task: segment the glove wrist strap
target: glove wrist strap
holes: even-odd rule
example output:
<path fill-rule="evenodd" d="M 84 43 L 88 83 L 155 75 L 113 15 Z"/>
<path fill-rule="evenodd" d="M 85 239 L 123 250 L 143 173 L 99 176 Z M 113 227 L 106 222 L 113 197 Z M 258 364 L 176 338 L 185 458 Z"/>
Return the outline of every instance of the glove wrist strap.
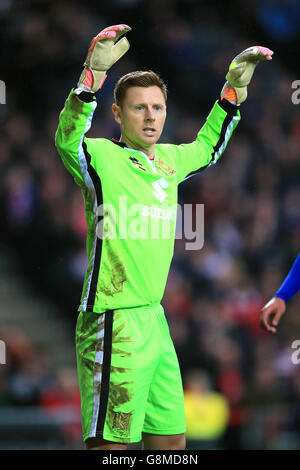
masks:
<path fill-rule="evenodd" d="M 221 93 L 221 102 L 224 98 L 225 99 L 233 104 L 237 104 L 238 100 L 237 94 L 234 88 L 229 85 L 231 84 L 227 83 L 223 89 Z"/>
<path fill-rule="evenodd" d="M 100 72 L 92 70 L 86 67 L 82 72 L 79 79 L 75 93 L 78 94 L 83 91 L 93 93 L 97 92 L 102 87 L 107 75 L 105 72 Z"/>

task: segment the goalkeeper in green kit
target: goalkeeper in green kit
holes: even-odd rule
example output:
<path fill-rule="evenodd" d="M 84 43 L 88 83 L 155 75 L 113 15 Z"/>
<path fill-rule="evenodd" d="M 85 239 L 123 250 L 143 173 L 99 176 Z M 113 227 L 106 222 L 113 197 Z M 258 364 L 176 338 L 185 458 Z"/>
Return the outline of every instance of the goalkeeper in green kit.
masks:
<path fill-rule="evenodd" d="M 131 28 L 122 24 L 105 28 L 92 40 L 77 87 L 70 92 L 60 116 L 56 137 L 56 146 L 64 164 L 80 187 L 84 198 L 88 231 L 87 240 L 88 263 L 76 327 L 76 351 L 81 403 L 83 437 L 87 449 L 126 449 L 128 444 L 142 440 L 144 449 L 176 450 L 185 448 L 185 421 L 182 382 L 177 358 L 161 303 L 173 254 L 176 222 L 177 193 L 179 183 L 218 161 L 240 119 L 239 105 L 247 98 L 247 88 L 258 61 L 271 59 L 273 51 L 257 46 L 249 48 L 234 59 L 226 76 L 227 80 L 205 123 L 192 143 L 179 145 L 157 144 L 163 129 L 166 117 L 167 88 L 161 78 L 152 71 L 136 71 L 121 77 L 115 87 L 112 111 L 121 129 L 121 139 L 86 138 L 97 103 L 95 94 L 102 86 L 109 68 L 127 52 L 130 45 L 124 36 Z M 162 236 L 163 225 L 168 223 L 169 236 Z M 157 229 L 154 234 L 149 229 L 149 224 Z"/>

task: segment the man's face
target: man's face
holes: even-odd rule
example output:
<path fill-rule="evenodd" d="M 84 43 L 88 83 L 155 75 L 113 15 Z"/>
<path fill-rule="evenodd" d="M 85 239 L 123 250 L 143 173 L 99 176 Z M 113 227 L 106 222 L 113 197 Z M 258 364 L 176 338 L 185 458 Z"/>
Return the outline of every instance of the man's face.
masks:
<path fill-rule="evenodd" d="M 139 150 L 148 149 L 158 141 L 162 132 L 166 116 L 166 103 L 162 91 L 158 86 L 142 87 L 128 87 L 121 107 L 113 104 L 113 110 L 116 121 L 121 125 L 122 140 L 131 147 Z"/>

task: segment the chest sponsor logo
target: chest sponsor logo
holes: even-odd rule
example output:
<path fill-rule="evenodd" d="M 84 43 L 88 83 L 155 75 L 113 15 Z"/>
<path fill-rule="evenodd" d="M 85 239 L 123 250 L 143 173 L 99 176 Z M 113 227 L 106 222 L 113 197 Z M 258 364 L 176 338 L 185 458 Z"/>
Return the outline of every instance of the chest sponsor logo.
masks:
<path fill-rule="evenodd" d="M 164 189 L 168 188 L 168 184 L 166 180 L 163 177 L 158 180 L 152 183 L 152 185 L 154 189 L 153 193 L 156 198 L 161 202 L 163 202 L 167 197 L 168 196 L 166 192 Z"/>
<path fill-rule="evenodd" d="M 175 220 L 177 211 L 176 212 L 177 207 L 165 208 L 153 207 L 145 205 L 143 205 L 141 211 L 141 215 L 145 217 L 149 217 L 158 219 L 169 220 Z"/>

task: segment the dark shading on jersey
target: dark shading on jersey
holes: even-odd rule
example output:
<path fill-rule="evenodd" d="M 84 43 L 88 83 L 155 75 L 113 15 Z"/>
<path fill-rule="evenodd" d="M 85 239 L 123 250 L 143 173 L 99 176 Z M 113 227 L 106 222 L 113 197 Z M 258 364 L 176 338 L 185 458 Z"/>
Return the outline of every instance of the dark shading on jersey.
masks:
<path fill-rule="evenodd" d="M 123 289 L 123 285 L 126 280 L 126 274 L 124 265 L 118 256 L 113 250 L 110 245 L 109 240 L 106 240 L 105 245 L 107 252 L 108 259 L 110 271 L 110 278 L 107 283 L 104 278 L 101 280 L 100 285 L 96 293 L 101 292 L 108 296 L 112 296 L 116 294 L 116 293 L 120 293 Z"/>
<path fill-rule="evenodd" d="M 83 102 L 77 99 L 77 96 L 72 94 L 70 98 L 70 108 L 72 111 L 72 113 L 69 119 L 67 120 L 62 128 L 62 131 L 65 136 L 69 136 L 76 128 L 74 121 L 79 119 L 82 113 L 83 106 Z"/>

